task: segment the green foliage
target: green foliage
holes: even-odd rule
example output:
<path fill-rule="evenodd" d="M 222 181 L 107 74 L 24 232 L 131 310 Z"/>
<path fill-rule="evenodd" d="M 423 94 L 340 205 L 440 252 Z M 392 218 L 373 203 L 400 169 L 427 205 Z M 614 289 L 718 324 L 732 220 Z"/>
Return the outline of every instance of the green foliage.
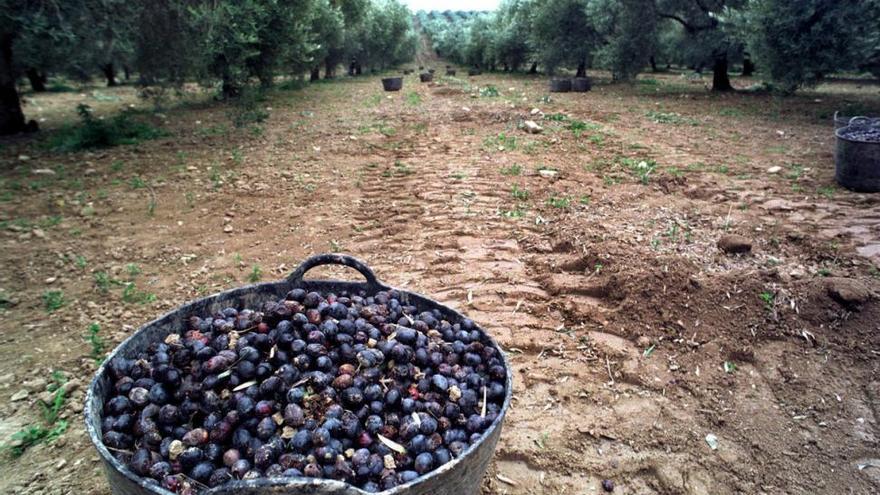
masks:
<path fill-rule="evenodd" d="M 138 290 L 134 282 L 127 282 L 123 284 L 123 289 L 121 297 L 124 302 L 129 303 L 147 304 L 156 301 L 156 297 L 155 294 Z"/>
<path fill-rule="evenodd" d="M 521 175 L 522 171 L 522 166 L 518 164 L 513 164 L 513 165 L 501 169 L 500 172 L 502 175 L 511 176 L 517 176 Z"/>
<path fill-rule="evenodd" d="M 489 86 L 479 88 L 479 95 L 482 97 L 496 97 L 500 95 L 499 91 L 496 87 L 492 85 L 487 85 Z"/>
<path fill-rule="evenodd" d="M 42 297 L 45 310 L 49 313 L 56 311 L 66 304 L 62 290 L 48 290 L 44 292 Z"/>
<path fill-rule="evenodd" d="M 103 339 L 98 335 L 101 329 L 99 323 L 93 323 L 89 326 L 87 335 L 85 337 L 86 342 L 91 346 L 91 352 L 90 356 L 98 366 L 104 361 L 105 345 Z"/>
<path fill-rule="evenodd" d="M 262 278 L 262 269 L 257 265 L 253 265 L 252 269 L 249 275 L 248 279 L 251 283 L 255 283 L 259 282 Z"/>
<path fill-rule="evenodd" d="M 748 37 L 750 48 L 760 64 L 764 66 L 771 80 L 784 91 L 790 92 L 802 86 L 813 86 L 831 72 L 856 69 L 880 53 L 880 2 L 875 0 L 855 1 L 804 0 L 795 2 L 784 0 L 751 0 L 741 18 L 741 24 Z"/>
<path fill-rule="evenodd" d="M 67 399 L 63 386 L 67 380 L 61 372 L 55 371 L 51 376 L 53 382 L 48 387 L 48 391 L 53 393 L 50 403 L 39 401 L 41 419 L 43 424 L 37 425 L 29 425 L 12 435 L 10 443 L 3 445 L 2 450 L 6 452 L 12 457 L 20 457 L 28 448 L 44 442 L 50 443 L 62 435 L 68 427 L 67 421 L 58 419 Z"/>
<path fill-rule="evenodd" d="M 103 120 L 94 117 L 91 109 L 88 105 L 80 104 L 77 109 L 81 122 L 77 125 L 64 127 L 49 139 L 48 146 L 53 149 L 65 152 L 130 144 L 135 144 L 142 141 L 154 139 L 168 135 L 166 131 L 155 127 L 137 118 L 135 112 L 126 110 L 109 119 Z"/>

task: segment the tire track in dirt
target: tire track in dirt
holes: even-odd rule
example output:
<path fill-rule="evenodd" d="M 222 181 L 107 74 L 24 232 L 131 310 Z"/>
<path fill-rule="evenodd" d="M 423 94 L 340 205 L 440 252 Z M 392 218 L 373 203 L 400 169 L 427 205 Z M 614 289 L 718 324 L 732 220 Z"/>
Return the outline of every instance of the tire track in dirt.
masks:
<path fill-rule="evenodd" d="M 552 465 L 547 453 L 536 447 L 535 441 L 548 426 L 534 421 L 534 408 L 557 404 L 552 387 L 540 382 L 541 370 L 547 367 L 546 357 L 557 351 L 562 335 L 558 331 L 565 318 L 553 305 L 554 296 L 544 288 L 544 283 L 531 275 L 526 251 L 519 240 L 538 229 L 524 222 L 505 218 L 498 213 L 509 199 L 509 191 L 499 188 L 498 166 L 476 149 L 471 152 L 458 146 L 446 147 L 444 154 L 432 152 L 424 137 L 415 137 L 417 141 L 404 152 L 390 153 L 377 159 L 384 165 L 367 168 L 362 177 L 361 195 L 356 201 L 356 221 L 362 226 L 350 242 L 351 251 L 370 260 L 378 274 L 393 274 L 395 285 L 429 295 L 443 303 L 462 310 L 489 331 L 510 354 L 515 374 L 514 403 L 506 422 L 492 471 L 522 480 L 537 479 L 544 468 Z M 568 375 L 579 381 L 582 371 L 573 368 Z M 489 478 L 490 492 L 496 493 L 494 478 Z M 522 381 L 524 376 L 538 376 L 537 380 Z"/>

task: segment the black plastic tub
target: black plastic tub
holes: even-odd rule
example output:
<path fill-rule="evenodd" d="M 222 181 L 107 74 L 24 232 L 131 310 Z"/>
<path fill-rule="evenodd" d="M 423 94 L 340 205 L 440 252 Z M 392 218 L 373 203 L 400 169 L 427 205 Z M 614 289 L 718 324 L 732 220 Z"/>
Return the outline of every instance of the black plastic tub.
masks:
<path fill-rule="evenodd" d="M 427 72 L 423 73 L 422 73 L 418 76 L 420 77 L 420 81 L 424 83 L 427 82 L 431 82 L 433 79 L 433 73 Z"/>
<path fill-rule="evenodd" d="M 584 77 L 582 78 L 573 78 L 571 81 L 571 92 L 587 92 L 591 90 L 591 82 L 589 78 Z"/>
<path fill-rule="evenodd" d="M 455 76 L 457 72 L 455 69 L 447 68 L 446 71 L 446 75 L 449 76 Z"/>
<path fill-rule="evenodd" d="M 102 460 L 112 493 L 116 495 L 173 495 L 151 479 L 140 477 L 112 455 L 101 439 L 101 417 L 106 394 L 113 388 L 108 363 L 116 356 L 133 357 L 152 343 L 164 340 L 166 336 L 184 329 L 189 315 L 213 313 L 226 307 L 254 308 L 271 299 L 281 299 L 294 287 L 323 293 L 360 292 L 372 293 L 393 288 L 379 281 L 371 270 L 362 261 L 346 255 L 324 254 L 308 258 L 285 280 L 245 286 L 193 301 L 144 325 L 115 349 L 98 370 L 88 389 L 84 412 L 87 433 Z M 509 362 L 497 343 L 489 337 L 490 342 L 501 354 L 507 373 L 505 385 L 506 395 L 499 415 L 479 441 L 473 444 L 459 457 L 411 482 L 379 493 L 383 495 L 477 495 L 501 433 L 503 420 L 510 405 L 512 389 L 512 378 Z M 200 493 L 213 495 L 221 494 L 258 495 L 280 494 L 301 495 L 368 495 L 365 491 L 341 481 L 298 477 L 280 477 L 232 481 Z M 306 271 L 321 265 L 344 265 L 355 269 L 364 276 L 366 282 L 352 282 L 333 280 L 303 280 Z M 454 324 L 465 317 L 452 309 L 424 296 L 396 288 L 401 295 L 401 299 L 423 311 L 438 309 L 444 317 Z"/>
<path fill-rule="evenodd" d="M 875 131 L 880 135 L 880 118 L 872 119 L 861 117 L 850 119 L 849 125 L 839 128 L 835 131 L 836 141 L 835 164 L 835 180 L 842 186 L 848 189 L 859 192 L 880 192 L 880 140 L 865 140 L 848 135 L 852 132 L 863 131 Z"/>
<path fill-rule="evenodd" d="M 570 92 L 572 89 L 572 83 L 571 79 L 551 79 L 549 83 L 549 92 Z"/>
<path fill-rule="evenodd" d="M 403 84 L 403 77 L 391 77 L 389 78 L 383 78 L 382 81 L 384 91 L 401 91 Z"/>

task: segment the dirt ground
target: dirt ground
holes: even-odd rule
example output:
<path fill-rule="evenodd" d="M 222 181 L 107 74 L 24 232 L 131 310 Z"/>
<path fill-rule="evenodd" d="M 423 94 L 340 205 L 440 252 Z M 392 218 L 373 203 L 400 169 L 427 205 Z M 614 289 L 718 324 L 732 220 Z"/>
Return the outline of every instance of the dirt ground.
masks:
<path fill-rule="evenodd" d="M 171 134 L 158 140 L 86 153 L 55 153 L 30 136 L 0 142 L 0 308 L 0 443 L 36 418 L 52 370 L 64 372 L 71 396 L 61 414 L 70 426 L 58 440 L 0 460 L 0 493 L 109 493 L 97 455 L 87 440 L 81 418 L 83 391 L 95 368 L 84 334 L 97 321 L 109 348 L 146 321 L 191 299 L 247 283 L 257 266 L 264 281 L 283 277 L 308 255 L 334 250 L 366 259 L 383 281 L 434 297 L 472 316 L 499 340 L 515 367 L 514 401 L 485 484 L 484 494 L 601 494 L 601 481 L 612 480 L 620 494 L 864 494 L 880 492 L 880 304 L 880 195 L 856 194 L 834 186 L 832 112 L 880 112 L 880 85 L 840 80 L 788 98 L 747 92 L 716 96 L 705 89 L 706 81 L 675 74 L 646 75 L 635 85 L 611 85 L 600 73 L 590 94 L 547 94 L 545 78 L 488 74 L 421 84 L 409 75 L 400 93 L 383 93 L 377 77 L 347 79 L 269 95 L 267 122 L 238 130 L 229 123 L 229 106 L 210 102 L 182 104 L 156 117 Z M 76 102 L 97 103 L 99 115 L 130 104 L 144 106 L 131 87 L 29 96 L 26 112 L 50 130 L 73 118 Z M 749 255 L 725 254 L 716 242 L 733 233 L 753 244 Z M 62 291 L 63 307 L 49 314 L 43 301 L 47 291 Z M 519 126 L 532 119 L 545 129 L 529 135 Z M 741 90 L 753 81 L 734 80 Z"/>

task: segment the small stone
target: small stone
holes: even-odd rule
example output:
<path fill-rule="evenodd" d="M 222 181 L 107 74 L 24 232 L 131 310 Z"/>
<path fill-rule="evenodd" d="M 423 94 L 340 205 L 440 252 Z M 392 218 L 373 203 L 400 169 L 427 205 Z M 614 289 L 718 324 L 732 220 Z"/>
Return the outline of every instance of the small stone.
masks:
<path fill-rule="evenodd" d="M 848 307 L 853 307 L 861 305 L 868 301 L 871 297 L 871 293 L 867 287 L 859 281 L 852 279 L 835 277 L 825 279 L 825 286 L 829 297 L 841 304 Z"/>
<path fill-rule="evenodd" d="M 537 108 L 533 108 L 530 113 L 532 115 L 537 115 L 541 113 L 541 110 Z"/>
<path fill-rule="evenodd" d="M 35 228 L 31 231 L 35 237 L 41 238 L 41 239 L 46 237 L 45 231 L 39 228 Z"/>
<path fill-rule="evenodd" d="M 57 279 L 57 277 L 48 277 L 45 281 L 46 284 L 50 284 L 54 283 Z"/>
<path fill-rule="evenodd" d="M 640 347 L 646 347 L 650 346 L 651 342 L 650 338 L 646 336 L 640 336 L 637 340 L 637 345 Z"/>
<path fill-rule="evenodd" d="M 65 459 L 60 459 L 55 465 L 55 469 L 58 470 L 59 470 L 65 467 L 67 463 L 67 460 Z"/>
<path fill-rule="evenodd" d="M 223 229 L 223 232 L 228 233 L 232 233 L 234 229 L 232 228 L 234 227 L 230 224 L 226 224 Z"/>
<path fill-rule="evenodd" d="M 719 239 L 717 245 L 724 252 L 733 254 L 746 253 L 750 252 L 752 249 L 752 241 L 742 236 L 732 234 L 725 235 Z"/>
<path fill-rule="evenodd" d="M 544 169 L 542 169 L 538 171 L 538 172 L 541 177 L 548 178 L 556 178 L 558 175 L 558 171 L 554 170 Z"/>
<path fill-rule="evenodd" d="M 526 120 L 523 124 L 526 131 L 531 134 L 537 134 L 542 132 L 544 129 L 535 122 L 531 120 Z"/>
<path fill-rule="evenodd" d="M 778 166 L 772 166 L 767 169 L 767 173 L 771 174 L 775 174 L 779 173 L 782 169 L 782 167 Z"/>
<path fill-rule="evenodd" d="M 0 376 L 0 384 L 5 384 L 10 383 L 15 380 L 15 376 L 13 373 L 10 373 Z"/>
<path fill-rule="evenodd" d="M 34 169 L 30 172 L 34 175 L 56 175 L 56 173 L 54 170 L 46 168 L 43 168 L 39 169 Z"/>
<path fill-rule="evenodd" d="M 26 399 L 28 397 L 29 393 L 26 389 L 21 389 L 13 395 L 10 399 L 12 402 L 19 401 Z"/>
<path fill-rule="evenodd" d="M 615 485 L 613 481 L 609 479 L 606 479 L 601 482 L 602 487 L 605 492 L 613 492 Z"/>
<path fill-rule="evenodd" d="M 85 170 L 84 173 L 85 176 L 89 176 L 97 174 L 97 170 L 93 168 L 89 168 Z"/>
<path fill-rule="evenodd" d="M 31 391 L 36 392 L 45 390 L 48 384 L 47 380 L 43 378 L 38 378 L 25 384 L 26 387 Z"/>
<path fill-rule="evenodd" d="M 18 159 L 20 160 L 18 161 L 26 161 L 30 160 L 30 157 L 26 155 L 19 155 Z"/>
<path fill-rule="evenodd" d="M 69 395 L 81 387 L 81 381 L 77 378 L 72 378 L 66 382 L 61 387 L 64 391 L 65 395 Z"/>

